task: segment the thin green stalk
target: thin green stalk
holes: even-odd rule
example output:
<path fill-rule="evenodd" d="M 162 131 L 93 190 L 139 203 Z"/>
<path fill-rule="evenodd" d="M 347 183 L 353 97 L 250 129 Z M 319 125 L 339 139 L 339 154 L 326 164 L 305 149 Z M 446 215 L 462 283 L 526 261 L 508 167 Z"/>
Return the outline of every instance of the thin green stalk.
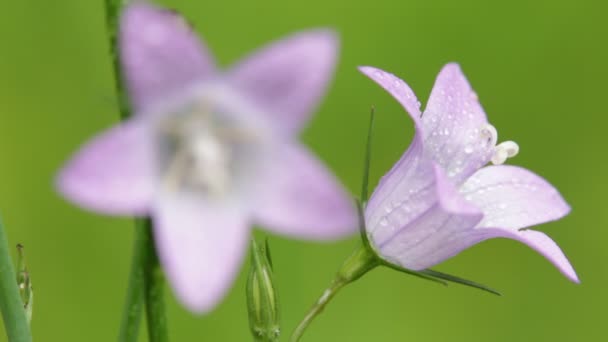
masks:
<path fill-rule="evenodd" d="M 308 312 L 304 318 L 299 324 L 292 334 L 290 341 L 295 342 L 299 341 L 302 336 L 313 320 L 316 317 L 325 309 L 325 307 L 338 292 L 338 291 L 348 283 L 342 280 L 336 279 L 332 283 L 324 292 L 322 296 L 318 300 L 311 308 Z"/>
<path fill-rule="evenodd" d="M 115 77 L 114 78 L 114 84 L 119 101 L 120 118 L 124 120 L 130 116 L 129 108 L 124 102 L 126 97 L 123 88 L 123 82 L 118 50 L 118 31 L 120 11 L 123 6 L 127 4 L 130 0 L 104 0 L 105 5 L 106 23 L 106 27 L 112 62 Z"/>
<path fill-rule="evenodd" d="M 32 342 L 31 333 L 17 284 L 16 277 L 9 250 L 6 236 L 3 228 L 0 222 L 0 309 L 2 313 L 4 324 L 9 342 Z"/>
<path fill-rule="evenodd" d="M 147 288 L 146 283 L 153 280 L 148 278 L 146 270 L 148 266 L 149 252 L 153 247 L 151 236 L 150 219 L 135 219 L 135 228 L 133 250 L 129 280 L 123 311 L 118 339 L 119 342 L 133 342 L 137 341 L 145 297 L 144 293 Z M 124 102 L 126 95 L 124 89 L 118 50 L 118 28 L 121 9 L 130 0 L 104 0 L 105 7 L 106 25 L 110 54 L 114 76 L 114 86 L 119 102 L 120 117 L 123 121 L 130 116 L 130 110 Z"/>
<path fill-rule="evenodd" d="M 164 288 L 165 280 L 155 249 L 152 233 L 152 224 L 151 220 L 147 220 L 148 223 L 146 233 L 147 240 L 146 244 L 147 248 L 146 256 L 147 256 L 144 268 L 146 309 L 148 333 L 149 341 L 154 342 L 165 342 L 169 340 L 168 333 L 166 313 L 164 299 Z"/>
<path fill-rule="evenodd" d="M 146 262 L 147 254 L 147 249 L 146 245 L 148 240 L 147 235 L 148 227 L 145 219 L 136 219 L 134 233 L 133 254 L 131 263 L 131 267 L 121 323 L 118 339 L 119 342 L 126 342 L 137 341 L 143 308 L 144 302 L 144 297 L 143 293 L 144 287 L 144 269 L 142 266 Z"/>
<path fill-rule="evenodd" d="M 338 292 L 341 289 L 346 285 L 358 279 L 366 273 L 380 265 L 377 258 L 369 249 L 364 246 L 360 246 L 348 257 L 338 272 L 334 280 L 308 312 L 304 318 L 295 329 L 291 336 L 290 341 L 295 342 L 299 341 L 305 331 L 309 326 L 315 317 L 316 317 L 323 311 L 325 307 Z"/>

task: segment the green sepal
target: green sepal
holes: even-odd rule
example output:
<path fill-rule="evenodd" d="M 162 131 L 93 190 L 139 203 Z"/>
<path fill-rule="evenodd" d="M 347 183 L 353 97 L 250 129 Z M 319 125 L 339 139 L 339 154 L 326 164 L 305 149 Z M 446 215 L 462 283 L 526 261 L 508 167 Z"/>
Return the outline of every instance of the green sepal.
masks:
<path fill-rule="evenodd" d="M 24 310 L 29 324 L 31 322 L 33 310 L 33 298 L 34 296 L 31 281 L 30 275 L 27 269 L 24 253 L 23 249 L 24 249 L 23 245 L 17 243 L 17 267 L 16 278 L 20 296 L 23 303 Z"/>
<path fill-rule="evenodd" d="M 436 277 L 429 275 L 422 271 L 416 271 L 405 268 L 391 263 L 383 259 L 379 259 L 381 260 L 381 265 L 403 273 L 414 276 L 419 278 L 437 283 L 448 287 L 448 283 Z"/>
<path fill-rule="evenodd" d="M 265 252 L 268 264 L 269 265 L 271 270 L 273 270 L 273 264 L 271 256 L 270 249 L 269 245 L 268 238 L 265 238 L 264 245 L 264 252 Z"/>
<path fill-rule="evenodd" d="M 363 208 L 366 205 L 368 198 L 369 173 L 371 160 L 372 137 L 375 114 L 375 107 L 372 107 L 370 111 L 370 119 L 368 129 L 368 133 L 364 161 L 363 174 L 361 194 L 360 200 Z"/>
<path fill-rule="evenodd" d="M 441 272 L 429 269 L 418 271 L 420 273 L 433 277 L 445 280 L 451 282 L 479 289 L 498 296 L 502 296 L 502 294 L 496 290 L 493 289 L 485 285 L 472 281 L 462 278 Z"/>

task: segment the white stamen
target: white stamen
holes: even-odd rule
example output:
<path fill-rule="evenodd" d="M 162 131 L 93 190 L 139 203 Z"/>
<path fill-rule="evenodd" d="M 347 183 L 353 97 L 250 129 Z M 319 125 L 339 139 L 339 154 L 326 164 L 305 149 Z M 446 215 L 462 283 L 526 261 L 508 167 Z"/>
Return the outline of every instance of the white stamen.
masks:
<path fill-rule="evenodd" d="M 496 146 L 491 161 L 495 165 L 500 165 L 504 163 L 507 159 L 513 157 L 517 155 L 519 151 L 519 147 L 518 144 L 512 141 L 505 141 Z"/>

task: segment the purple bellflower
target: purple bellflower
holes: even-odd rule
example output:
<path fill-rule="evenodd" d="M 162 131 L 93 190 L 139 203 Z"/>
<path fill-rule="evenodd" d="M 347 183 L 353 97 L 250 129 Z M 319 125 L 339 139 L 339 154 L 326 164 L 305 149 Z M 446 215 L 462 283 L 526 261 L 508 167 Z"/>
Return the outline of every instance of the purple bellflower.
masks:
<path fill-rule="evenodd" d="M 555 188 L 541 177 L 521 167 L 502 165 L 507 158 L 515 156 L 519 149 L 516 143 L 509 141 L 497 144 L 497 131 L 488 121 L 475 93 L 457 64 L 447 64 L 439 73 L 423 114 L 420 109 L 420 104 L 413 92 L 402 80 L 387 72 L 371 67 L 361 67 L 360 71 L 384 88 L 406 109 L 415 125 L 415 135 L 410 146 L 393 168 L 381 180 L 371 197 L 365 210 L 366 232 L 370 244 L 379 256 L 389 262 L 411 270 L 422 270 L 435 265 L 484 240 L 501 237 L 517 240 L 529 246 L 547 258 L 571 281 L 579 282 L 575 271 L 559 247 L 544 233 L 523 228 L 563 218 L 571 209 Z M 484 166 L 490 161 L 494 166 Z"/>
<path fill-rule="evenodd" d="M 356 215 L 349 196 L 334 177 L 305 147 L 298 143 L 297 137 L 328 84 L 336 60 L 337 40 L 332 32 L 324 30 L 303 32 L 273 44 L 223 72 L 217 69 L 211 57 L 185 20 L 173 12 L 155 7 L 144 2 L 138 2 L 126 7 L 121 19 L 120 36 L 120 56 L 134 115 L 131 119 L 99 135 L 80 150 L 59 175 L 58 188 L 67 198 L 86 209 L 113 215 L 152 216 L 155 241 L 160 260 L 178 298 L 193 312 L 206 312 L 213 308 L 226 293 L 243 259 L 252 223 L 261 224 L 273 232 L 295 237 L 324 240 L 342 237 L 357 231 Z"/>

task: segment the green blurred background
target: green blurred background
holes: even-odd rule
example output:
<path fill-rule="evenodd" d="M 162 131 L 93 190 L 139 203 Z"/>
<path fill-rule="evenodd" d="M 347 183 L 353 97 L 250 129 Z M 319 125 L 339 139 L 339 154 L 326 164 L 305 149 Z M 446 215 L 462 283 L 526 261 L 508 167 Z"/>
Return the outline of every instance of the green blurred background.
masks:
<path fill-rule="evenodd" d="M 413 129 L 410 120 L 392 98 L 355 70 L 356 65 L 371 64 L 403 76 L 424 103 L 439 69 L 448 61 L 460 62 L 503 141 L 510 138 L 521 144 L 521 154 L 511 162 L 535 170 L 557 186 L 574 209 L 564 220 L 539 227 L 559 242 L 578 272 L 583 284 L 571 284 L 543 258 L 517 242 L 502 240 L 487 241 L 436 268 L 491 285 L 504 293 L 503 298 L 455 285 L 445 288 L 382 268 L 343 290 L 305 335 L 307 341 L 594 341 L 606 334 L 608 237 L 606 133 L 608 88 L 606 1 L 449 1 L 403 0 L 346 1 L 328 0 L 288 1 L 283 0 L 233 1 L 176 0 L 160 2 L 183 12 L 203 35 L 222 65 L 228 65 L 260 45 L 294 31 L 317 26 L 333 26 L 342 37 L 342 55 L 334 84 L 303 138 L 327 162 L 354 193 L 359 189 L 363 150 L 369 107 L 375 104 L 378 113 L 371 179 L 373 183 L 396 161 L 411 139 Z M 59 197 L 52 188 L 55 172 L 80 143 L 118 120 L 105 32 L 102 0 L 84 1 L 2 0 L 0 11 L 0 211 L 12 244 L 24 243 L 35 288 L 33 331 L 36 341 L 113 341 L 117 334 L 130 259 L 133 228 L 131 220 L 106 217 L 79 210 Z M 317 244 L 270 237 L 283 312 L 284 338 L 328 283 L 342 261 L 356 244 L 355 239 L 335 243 Z M 169 292 L 169 322 L 173 341 L 249 341 L 245 302 L 243 271 L 227 298 L 212 314 L 195 317 L 178 305 Z"/>

